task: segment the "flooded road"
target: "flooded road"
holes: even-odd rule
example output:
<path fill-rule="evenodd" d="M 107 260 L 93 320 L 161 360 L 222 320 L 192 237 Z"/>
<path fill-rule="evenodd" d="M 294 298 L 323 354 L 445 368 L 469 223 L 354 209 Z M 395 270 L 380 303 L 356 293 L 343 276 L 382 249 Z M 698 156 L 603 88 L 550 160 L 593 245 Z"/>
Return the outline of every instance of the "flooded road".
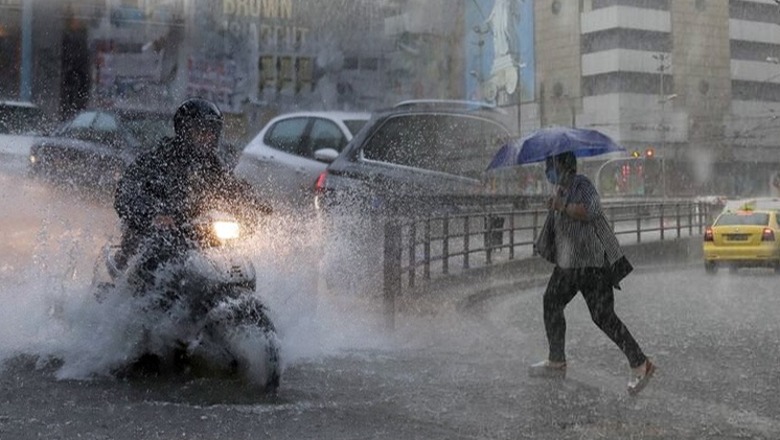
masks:
<path fill-rule="evenodd" d="M 6 362 L 0 374 L 0 439 L 303 439 L 519 439 L 719 439 L 780 437 L 780 376 L 776 361 L 780 356 L 780 299 L 777 295 L 777 277 L 770 271 L 752 270 L 706 277 L 702 267 L 638 271 L 627 279 L 617 297 L 617 312 L 660 369 L 648 388 L 635 399 L 626 394 L 628 367 L 620 351 L 594 326 L 580 296 L 567 308 L 569 372 L 567 380 L 551 382 L 526 376 L 527 365 L 547 355 L 541 315 L 541 287 L 523 291 L 493 292 L 482 300 L 469 299 L 467 308 L 449 308 L 440 314 L 399 316 L 395 333 L 386 334 L 371 302 L 342 292 L 319 292 L 311 307 L 313 261 L 300 241 L 261 245 L 255 250 L 262 293 L 271 306 L 283 345 L 286 368 L 278 395 L 265 397 L 231 379 L 175 377 L 117 379 L 104 374 L 77 379 L 78 374 L 63 375 L 63 358 L 72 360 L 98 346 L 102 355 L 121 346 L 101 342 L 88 287 L 93 258 L 107 237 L 117 232 L 112 210 L 100 201 L 75 199 L 31 182 L 4 180 L 2 196 L 6 206 L 0 220 L 6 238 L 1 249 L 0 293 L 5 304 L 0 314 L 0 358 Z"/>

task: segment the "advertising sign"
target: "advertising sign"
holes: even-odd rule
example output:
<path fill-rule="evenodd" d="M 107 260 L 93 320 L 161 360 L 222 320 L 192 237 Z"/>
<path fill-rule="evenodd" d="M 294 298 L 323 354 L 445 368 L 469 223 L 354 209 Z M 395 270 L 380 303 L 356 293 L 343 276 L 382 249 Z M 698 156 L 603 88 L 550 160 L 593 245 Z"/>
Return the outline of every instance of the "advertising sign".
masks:
<path fill-rule="evenodd" d="M 466 23 L 464 47 L 466 51 L 466 75 L 465 79 L 467 98 L 503 105 L 532 101 L 535 95 L 534 11 L 534 0 L 473 0 L 466 3 Z"/>

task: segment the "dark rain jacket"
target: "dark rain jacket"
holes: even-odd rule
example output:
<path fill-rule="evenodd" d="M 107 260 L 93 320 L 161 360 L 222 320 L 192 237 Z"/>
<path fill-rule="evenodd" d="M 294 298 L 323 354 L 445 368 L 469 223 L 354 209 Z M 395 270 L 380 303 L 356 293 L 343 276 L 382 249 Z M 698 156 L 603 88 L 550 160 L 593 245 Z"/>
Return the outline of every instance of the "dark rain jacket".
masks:
<path fill-rule="evenodd" d="M 247 183 L 235 177 L 214 152 L 204 153 L 178 138 L 167 138 L 156 148 L 139 156 L 133 164 L 129 166 L 120 180 L 116 191 L 114 206 L 123 224 L 126 242 L 129 235 L 135 237 L 134 242 L 155 233 L 153 222 L 156 217 L 162 215 L 171 216 L 176 225 L 184 225 L 206 211 L 215 208 L 235 208 L 242 212 L 232 212 L 240 216 L 248 212 L 267 214 L 271 212 L 271 208 L 257 198 Z M 122 245 L 127 252 L 127 242 Z"/>

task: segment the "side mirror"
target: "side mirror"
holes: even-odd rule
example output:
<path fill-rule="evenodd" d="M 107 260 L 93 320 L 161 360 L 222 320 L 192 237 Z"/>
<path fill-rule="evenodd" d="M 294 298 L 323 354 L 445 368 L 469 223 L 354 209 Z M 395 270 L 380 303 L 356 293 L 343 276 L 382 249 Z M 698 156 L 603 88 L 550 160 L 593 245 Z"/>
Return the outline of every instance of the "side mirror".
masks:
<path fill-rule="evenodd" d="M 314 154 L 315 160 L 326 163 L 331 163 L 336 160 L 339 154 L 335 149 L 329 148 L 323 148 L 315 151 Z"/>

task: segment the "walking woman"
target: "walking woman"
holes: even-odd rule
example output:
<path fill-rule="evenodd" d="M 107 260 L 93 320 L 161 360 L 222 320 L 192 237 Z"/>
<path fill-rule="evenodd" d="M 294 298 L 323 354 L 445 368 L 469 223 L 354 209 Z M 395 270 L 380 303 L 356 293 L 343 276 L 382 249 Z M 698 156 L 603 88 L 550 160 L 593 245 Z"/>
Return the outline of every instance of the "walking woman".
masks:
<path fill-rule="evenodd" d="M 566 323 L 564 313 L 565 308 L 578 292 L 582 293 L 594 322 L 624 353 L 632 370 L 632 376 L 628 384 L 628 392 L 633 395 L 638 393 L 645 387 L 655 371 L 655 365 L 645 356 L 640 347 L 614 310 L 614 287 L 619 288 L 618 282 L 633 268 L 625 257 L 600 205 L 600 199 L 595 187 L 587 177 L 577 173 L 576 156 L 572 153 L 565 153 L 547 158 L 546 171 L 548 180 L 556 186 L 556 192 L 549 202 L 550 212 L 536 245 L 541 256 L 556 264 L 543 297 L 544 322 L 549 348 L 548 359 L 530 366 L 529 374 L 534 377 L 565 377 L 566 369 L 565 342 Z"/>

